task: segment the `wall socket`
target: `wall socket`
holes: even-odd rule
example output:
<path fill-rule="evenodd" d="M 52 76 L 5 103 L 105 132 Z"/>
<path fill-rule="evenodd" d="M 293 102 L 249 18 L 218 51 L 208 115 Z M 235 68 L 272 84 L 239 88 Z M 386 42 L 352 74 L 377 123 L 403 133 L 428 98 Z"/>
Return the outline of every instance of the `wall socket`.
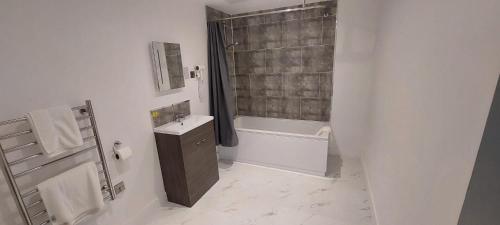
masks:
<path fill-rule="evenodd" d="M 116 195 L 118 195 L 125 191 L 126 188 L 124 182 L 122 181 L 120 182 L 114 186 L 114 190 Z"/>

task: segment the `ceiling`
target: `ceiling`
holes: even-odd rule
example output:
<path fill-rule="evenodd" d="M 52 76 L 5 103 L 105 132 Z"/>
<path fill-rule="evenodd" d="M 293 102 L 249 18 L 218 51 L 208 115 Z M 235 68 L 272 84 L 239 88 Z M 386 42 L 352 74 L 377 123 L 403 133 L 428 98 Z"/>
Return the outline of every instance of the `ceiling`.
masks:
<path fill-rule="evenodd" d="M 206 4 L 211 7 L 229 14 L 236 14 L 255 11 L 262 10 L 298 5 L 302 4 L 304 2 L 301 0 L 206 0 Z M 319 2 L 325 0 L 307 0 L 306 3 Z"/>

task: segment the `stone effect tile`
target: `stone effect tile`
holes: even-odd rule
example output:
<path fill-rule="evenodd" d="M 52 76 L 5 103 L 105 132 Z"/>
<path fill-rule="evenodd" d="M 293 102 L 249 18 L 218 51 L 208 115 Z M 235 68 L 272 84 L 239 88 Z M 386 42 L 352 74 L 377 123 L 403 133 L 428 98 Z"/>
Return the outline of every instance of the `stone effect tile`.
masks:
<path fill-rule="evenodd" d="M 250 106 L 251 108 L 252 116 L 266 117 L 266 97 L 252 97 L 252 102 Z"/>
<path fill-rule="evenodd" d="M 330 12 L 329 8 L 317 8 L 315 9 L 311 9 L 301 12 L 303 13 L 302 18 L 303 19 L 320 18 L 326 16 L 324 15 L 330 13 Z"/>
<path fill-rule="evenodd" d="M 306 72 L 328 72 L 333 70 L 333 46 L 314 46 L 312 47 L 307 47 L 303 49 L 302 55 L 303 71 Z"/>
<path fill-rule="evenodd" d="M 265 51 L 251 51 L 247 52 L 235 52 L 235 62 L 237 74 L 261 73 L 265 73 Z"/>
<path fill-rule="evenodd" d="M 290 12 L 285 12 L 283 15 L 284 18 L 283 18 L 285 21 L 298 20 L 302 19 L 302 13 L 299 11 L 294 11 Z"/>
<path fill-rule="evenodd" d="M 287 47 L 293 47 L 300 46 L 301 26 L 301 21 L 297 20 L 292 21 L 284 22 L 283 29 L 283 38 L 284 46 Z"/>
<path fill-rule="evenodd" d="M 293 97 L 319 97 L 320 76 L 316 73 L 295 73 L 291 74 L 285 74 L 285 95 Z"/>
<path fill-rule="evenodd" d="M 265 16 L 252 16 L 254 17 L 249 17 L 245 18 L 246 20 L 246 25 L 251 26 L 253 26 L 261 24 L 265 24 Z"/>
<path fill-rule="evenodd" d="M 240 74 L 236 76 L 236 93 L 238 97 L 249 97 L 250 95 L 250 76 L 247 74 Z"/>
<path fill-rule="evenodd" d="M 256 116 L 265 117 L 266 115 L 266 101 L 265 97 L 242 97 L 238 96 L 237 102 L 238 106 L 238 113 L 239 115 L 250 116 Z"/>
<path fill-rule="evenodd" d="M 234 119 L 238 114 L 237 105 L 237 96 L 235 95 L 233 95 L 233 104 L 232 113 Z"/>
<path fill-rule="evenodd" d="M 229 83 L 231 90 L 236 91 L 236 76 L 232 75 L 230 75 L 229 78 Z"/>
<path fill-rule="evenodd" d="M 234 62 L 233 53 L 232 51 L 228 51 L 226 54 L 226 57 L 228 65 L 229 75 L 231 76 L 235 76 L 235 66 Z"/>
<path fill-rule="evenodd" d="M 224 24 L 224 29 L 225 43 L 232 43 L 233 39 L 233 35 L 232 28 L 229 23 L 229 26 L 228 24 Z"/>
<path fill-rule="evenodd" d="M 206 6 L 206 13 L 207 21 L 213 21 L 227 17 L 231 16 L 230 15 L 223 12 L 210 7 Z"/>
<path fill-rule="evenodd" d="M 282 85 L 282 78 L 281 74 L 255 74 L 250 76 L 250 80 L 251 94 L 252 97 L 263 96 L 274 97 L 278 96 L 282 96 L 283 92 Z"/>
<path fill-rule="evenodd" d="M 301 69 L 302 61 L 301 63 L 302 53 L 300 48 L 284 48 L 282 49 L 275 49 L 266 51 L 266 73 L 271 73 L 294 72 L 300 72 L 302 68 Z"/>
<path fill-rule="evenodd" d="M 188 99 L 187 101 L 181 102 L 170 106 L 152 110 L 150 114 L 153 122 L 153 126 L 156 127 L 161 126 L 167 123 L 174 121 L 174 115 L 178 113 L 181 113 L 185 115 L 185 116 L 190 115 L 190 102 Z"/>
<path fill-rule="evenodd" d="M 323 36 L 322 41 L 323 45 L 331 45 L 333 46 L 335 42 L 335 33 L 336 17 L 332 16 L 330 16 L 328 17 L 323 19 Z"/>
<path fill-rule="evenodd" d="M 185 115 L 185 116 L 190 115 L 190 101 L 188 100 L 177 104 L 174 104 L 174 113 L 181 113 Z"/>
<path fill-rule="evenodd" d="M 282 97 L 268 97 L 266 102 L 267 106 L 267 117 L 281 118 L 290 119 L 300 119 L 300 99 L 298 98 Z"/>
<path fill-rule="evenodd" d="M 323 18 L 315 18 L 317 19 L 313 19 L 303 20 L 301 24 L 300 33 L 300 45 L 303 46 L 307 46 L 318 45 L 322 44 L 322 35 L 323 31 L 322 28 L 323 22 Z"/>
<path fill-rule="evenodd" d="M 330 105 L 331 101 L 330 100 L 322 99 L 315 99 L 303 98 L 305 99 L 301 99 L 301 119 L 304 120 L 309 120 L 326 121 L 330 119 Z"/>
<path fill-rule="evenodd" d="M 281 106 L 281 97 L 268 97 L 266 100 L 266 117 L 270 117 L 279 118 L 281 117 L 281 111 L 282 113 Z"/>
<path fill-rule="evenodd" d="M 248 26 L 248 41 L 250 50 L 256 50 L 274 48 L 280 48 L 282 45 L 282 40 L 281 23 L 277 23 L 273 24 L 266 24 L 255 26 Z"/>
<path fill-rule="evenodd" d="M 332 97 L 333 93 L 333 79 L 332 72 L 327 72 L 329 73 L 320 73 L 320 93 L 319 91 L 320 98 L 329 99 Z"/>
<path fill-rule="evenodd" d="M 248 96 L 242 96 L 238 95 L 237 100 L 237 105 L 238 115 L 248 116 L 252 116 L 251 109 L 251 105 L 252 99 Z"/>
<path fill-rule="evenodd" d="M 273 23 L 279 23 L 284 20 L 284 14 L 282 13 L 278 13 L 280 14 L 274 14 L 266 15 L 265 18 L 265 22 L 266 24 Z"/>
<path fill-rule="evenodd" d="M 234 41 L 240 44 L 234 48 L 235 84 L 237 110 L 237 115 L 260 116 L 294 119 L 316 120 L 325 121 L 329 120 L 333 87 L 333 61 L 335 30 L 336 1 L 330 1 L 308 4 L 309 5 L 326 5 L 330 8 L 291 12 L 236 19 L 232 21 Z"/>
<path fill-rule="evenodd" d="M 234 42 L 238 42 L 238 45 L 234 46 L 234 51 L 244 51 L 249 49 L 248 44 L 248 27 L 234 27 L 233 30 Z M 234 43 L 232 42 L 227 42 L 230 43 Z"/>

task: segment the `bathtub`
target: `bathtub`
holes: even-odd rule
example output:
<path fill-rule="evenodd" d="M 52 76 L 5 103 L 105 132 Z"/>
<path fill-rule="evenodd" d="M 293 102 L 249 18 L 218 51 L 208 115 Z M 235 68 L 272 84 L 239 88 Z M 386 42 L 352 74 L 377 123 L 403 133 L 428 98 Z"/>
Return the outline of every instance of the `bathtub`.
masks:
<path fill-rule="evenodd" d="M 323 127 L 330 127 L 328 122 L 296 120 L 242 116 L 235 119 L 235 126 L 239 139 L 239 145 L 235 147 L 218 147 L 219 159 L 228 160 L 270 167 L 304 173 L 313 175 L 324 176 L 326 172 L 328 150 L 329 130 Z"/>

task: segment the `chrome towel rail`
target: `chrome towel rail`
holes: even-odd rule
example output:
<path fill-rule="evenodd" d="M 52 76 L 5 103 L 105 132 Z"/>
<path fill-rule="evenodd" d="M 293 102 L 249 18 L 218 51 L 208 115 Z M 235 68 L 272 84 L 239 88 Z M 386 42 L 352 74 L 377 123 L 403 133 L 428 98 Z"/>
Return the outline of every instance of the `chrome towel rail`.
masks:
<path fill-rule="evenodd" d="M 28 160 L 36 158 L 40 156 L 43 156 L 43 153 L 38 153 L 31 155 L 24 158 L 19 159 L 9 163 L 10 166 L 22 163 L 23 162 L 28 161 Z M 83 138 L 84 142 L 87 142 L 92 140 L 96 137 L 93 136 L 89 136 L 91 137 L 87 137 Z"/>
<path fill-rule="evenodd" d="M 79 121 L 89 120 L 90 124 L 80 128 L 80 132 L 91 130 L 92 132 L 91 136 L 85 137 L 84 141 L 87 145 L 95 141 L 94 145 L 86 147 L 85 148 L 68 154 L 62 157 L 52 159 L 42 164 L 14 174 L 11 167 L 27 162 L 43 155 L 43 153 L 37 152 L 26 157 L 14 160 L 8 160 L 6 154 L 16 151 L 25 149 L 37 145 L 36 141 L 6 148 L 2 145 L 1 141 L 13 138 L 20 137 L 24 135 L 33 134 L 31 129 L 11 133 L 0 136 L 0 158 L 3 172 L 10 189 L 14 197 L 17 206 L 26 225 L 33 225 L 33 219 L 39 222 L 40 217 L 47 214 L 46 209 L 42 209 L 37 212 L 30 212 L 36 206 L 43 204 L 42 200 L 35 201 L 27 205 L 24 199 L 38 193 L 38 190 L 35 188 L 25 193 L 21 193 L 21 187 L 19 187 L 16 180 L 19 178 L 57 163 L 95 149 L 98 154 L 99 160 L 95 163 L 102 166 L 102 170 L 98 170 L 98 174 L 104 178 L 103 192 L 108 194 L 104 196 L 104 200 L 114 200 L 116 197 L 110 177 L 109 171 L 97 128 L 97 124 L 92 106 L 91 101 L 87 100 L 84 105 L 71 108 L 74 111 L 78 111 L 80 115 L 75 118 Z M 0 122 L 0 127 L 16 123 L 27 122 L 27 116 L 19 118 Z M 50 224 L 50 220 L 47 220 L 37 225 L 45 225 Z"/>
<path fill-rule="evenodd" d="M 27 204 L 27 209 L 30 209 L 42 203 L 43 201 L 44 200 L 39 200 L 37 201 L 36 201 L 28 205 Z"/>
<path fill-rule="evenodd" d="M 4 149 L 4 152 L 7 153 L 13 152 L 15 151 L 24 149 L 34 145 L 39 144 L 35 141 L 33 142 L 32 142 L 15 146 Z M 32 133 L 32 130 L 25 130 L 27 131 L 23 131 L 11 134 L 3 135 L 5 136 L 0 137 L 0 141 L 12 138 L 19 136 L 28 134 Z M 80 127 L 80 132 L 91 129 L 92 127 L 93 126 L 89 126 L 81 128 Z M 88 137 L 84 138 L 84 141 L 90 139 L 95 138 L 92 136 L 90 137 Z"/>
<path fill-rule="evenodd" d="M 27 117 L 25 116 L 23 117 L 22 117 L 10 120 L 0 122 L 0 126 L 8 125 L 11 124 L 19 122 L 25 122 L 27 121 Z M 83 106 L 79 106 L 71 108 L 74 111 L 86 110 L 87 109 L 87 105 L 81 105 Z M 87 101 L 89 101 L 88 99 Z"/>
<path fill-rule="evenodd" d="M 66 156 L 55 160 L 53 161 L 48 162 L 41 165 L 24 171 L 16 174 L 15 173 L 14 178 L 18 178 L 26 175 L 33 172 L 41 169 L 45 167 L 60 161 L 62 161 L 68 158 L 78 155 L 82 154 L 90 150 L 96 149 L 97 146 L 94 145 L 94 146 L 89 147 L 79 151 Z"/>
<path fill-rule="evenodd" d="M 5 149 L 4 152 L 7 153 L 13 152 L 19 150 L 27 148 L 31 146 L 33 146 L 37 144 L 36 142 L 31 142 L 29 143 L 20 145 L 8 148 Z"/>
<path fill-rule="evenodd" d="M 27 130 L 23 131 L 15 133 L 2 136 L 0 136 L 0 140 L 4 140 L 16 137 L 23 135 L 29 134 L 32 133 L 32 130 Z"/>

